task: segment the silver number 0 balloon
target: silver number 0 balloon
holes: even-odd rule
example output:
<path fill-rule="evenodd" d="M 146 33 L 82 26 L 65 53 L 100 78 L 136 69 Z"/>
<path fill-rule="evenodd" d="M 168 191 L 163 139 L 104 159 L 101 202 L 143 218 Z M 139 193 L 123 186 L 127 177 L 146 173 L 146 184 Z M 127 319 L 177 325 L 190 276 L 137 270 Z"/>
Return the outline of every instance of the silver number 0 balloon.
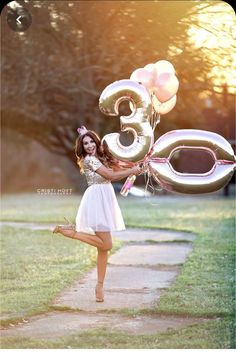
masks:
<path fill-rule="evenodd" d="M 119 116 L 119 106 L 121 102 L 127 100 L 135 107 L 130 116 L 120 116 L 121 127 L 121 131 L 128 131 L 132 132 L 134 139 L 133 143 L 129 146 L 122 145 L 120 141 L 120 133 L 111 133 L 104 136 L 102 142 L 106 142 L 111 153 L 117 158 L 124 161 L 138 162 L 142 160 L 149 151 L 153 143 L 153 131 L 150 122 L 152 115 L 152 107 L 151 98 L 146 88 L 139 84 L 130 80 L 121 80 L 113 83 L 106 87 L 102 93 L 99 100 L 99 108 L 104 114 L 112 116 Z"/>
<path fill-rule="evenodd" d="M 227 140 L 218 134 L 212 132 L 200 130 L 187 129 L 185 130 L 174 130 L 167 133 L 160 137 L 153 146 L 153 147 L 150 153 L 150 159 L 148 163 L 149 170 L 154 178 L 160 185 L 164 189 L 174 192 L 193 194 L 205 193 L 217 191 L 226 185 L 232 176 L 236 165 L 235 160 L 234 152 Z M 209 152 L 212 156 L 215 162 L 212 168 L 209 172 L 196 174 L 184 173 L 180 173 L 174 170 L 170 162 L 171 158 L 176 151 L 181 149 L 202 150 Z"/>

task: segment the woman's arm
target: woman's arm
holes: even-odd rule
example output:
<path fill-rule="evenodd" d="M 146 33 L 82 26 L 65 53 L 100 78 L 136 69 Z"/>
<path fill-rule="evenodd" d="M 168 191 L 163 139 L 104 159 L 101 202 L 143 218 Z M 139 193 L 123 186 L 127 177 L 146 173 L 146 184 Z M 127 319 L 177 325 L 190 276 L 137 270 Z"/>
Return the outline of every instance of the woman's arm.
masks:
<path fill-rule="evenodd" d="M 131 168 L 135 166 L 135 163 L 134 162 L 122 161 L 118 161 L 118 166 L 122 168 Z"/>
<path fill-rule="evenodd" d="M 109 169 L 103 165 L 97 169 L 96 172 L 97 173 L 103 177 L 108 180 L 113 181 L 119 180 L 129 176 L 130 175 L 135 175 L 140 174 L 141 170 L 142 169 L 138 166 L 133 167 L 128 169 L 122 170 L 114 171 L 111 169 Z"/>
<path fill-rule="evenodd" d="M 127 168 L 129 169 L 135 166 L 135 163 L 131 162 L 124 162 L 119 161 L 117 164 L 113 165 L 112 169 L 114 170 L 112 171 L 116 171 L 127 170 Z"/>

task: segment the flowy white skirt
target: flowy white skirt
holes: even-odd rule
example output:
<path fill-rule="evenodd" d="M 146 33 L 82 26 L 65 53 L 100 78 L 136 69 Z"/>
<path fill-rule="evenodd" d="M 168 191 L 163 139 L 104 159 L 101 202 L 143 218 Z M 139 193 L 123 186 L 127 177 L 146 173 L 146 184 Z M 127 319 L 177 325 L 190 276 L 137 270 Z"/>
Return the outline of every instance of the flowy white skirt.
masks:
<path fill-rule="evenodd" d="M 105 183 L 103 184 L 94 184 L 88 187 L 85 192 L 82 198 L 76 218 L 76 231 L 80 231 L 92 234 L 95 234 L 95 232 L 107 232 L 125 230 L 125 226 L 121 212 L 113 187 L 111 183 Z"/>

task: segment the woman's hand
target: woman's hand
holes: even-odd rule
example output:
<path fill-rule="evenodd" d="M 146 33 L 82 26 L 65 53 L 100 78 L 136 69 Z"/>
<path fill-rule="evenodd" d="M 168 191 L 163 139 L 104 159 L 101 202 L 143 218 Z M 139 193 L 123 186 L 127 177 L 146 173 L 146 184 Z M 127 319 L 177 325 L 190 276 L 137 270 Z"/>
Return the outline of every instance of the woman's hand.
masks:
<path fill-rule="evenodd" d="M 138 175 L 142 173 L 142 168 L 138 165 L 130 169 L 131 170 L 131 174 Z"/>

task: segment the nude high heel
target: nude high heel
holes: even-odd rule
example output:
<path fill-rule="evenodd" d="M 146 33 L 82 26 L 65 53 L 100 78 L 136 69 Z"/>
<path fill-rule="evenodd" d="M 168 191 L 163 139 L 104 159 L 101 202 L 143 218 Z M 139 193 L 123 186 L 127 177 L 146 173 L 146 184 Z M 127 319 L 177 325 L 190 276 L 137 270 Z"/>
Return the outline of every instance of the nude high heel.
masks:
<path fill-rule="evenodd" d="M 103 282 L 98 282 L 95 288 L 96 303 L 97 302 L 104 302 L 104 295 L 103 286 Z"/>
<path fill-rule="evenodd" d="M 75 232 L 76 228 L 75 230 L 75 225 L 69 222 L 68 219 L 67 220 L 65 216 L 64 218 L 68 224 L 69 225 L 59 225 L 55 226 L 54 230 L 53 228 L 53 233 L 60 233 L 60 230 L 64 229 L 65 230 L 74 230 Z"/>

